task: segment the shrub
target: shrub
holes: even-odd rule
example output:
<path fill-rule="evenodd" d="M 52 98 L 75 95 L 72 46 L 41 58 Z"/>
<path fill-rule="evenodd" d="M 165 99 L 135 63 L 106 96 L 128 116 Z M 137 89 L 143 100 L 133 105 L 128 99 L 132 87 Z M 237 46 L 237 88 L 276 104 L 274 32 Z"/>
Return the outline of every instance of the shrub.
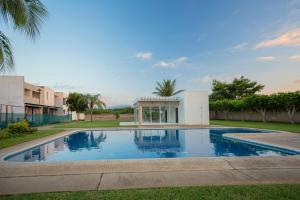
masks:
<path fill-rule="evenodd" d="M 8 138 L 12 135 L 6 130 L 8 129 L 3 129 L 5 130 L 0 130 L 0 139 L 3 139 Z"/>
<path fill-rule="evenodd" d="M 115 113 L 115 117 L 117 120 L 121 117 L 120 116 L 119 112 L 117 112 Z"/>
<path fill-rule="evenodd" d="M 25 120 L 21 120 L 21 121 L 9 124 L 7 129 L 8 131 L 8 133 L 13 134 L 26 134 L 31 133 L 33 132 L 30 127 L 28 121 L 24 119 Z"/>

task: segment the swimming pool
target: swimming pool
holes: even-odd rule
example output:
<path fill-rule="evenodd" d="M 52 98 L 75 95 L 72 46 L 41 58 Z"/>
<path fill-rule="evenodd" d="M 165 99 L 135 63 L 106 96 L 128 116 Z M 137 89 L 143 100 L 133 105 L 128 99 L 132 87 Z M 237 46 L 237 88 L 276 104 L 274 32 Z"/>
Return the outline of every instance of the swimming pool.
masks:
<path fill-rule="evenodd" d="M 55 161 L 78 160 L 102 160 L 125 159 L 165 158 L 192 157 L 215 157 L 224 156 L 228 157 L 241 156 L 267 156 L 294 155 L 299 153 L 290 150 L 262 145 L 247 143 L 223 137 L 223 133 L 255 133 L 268 134 L 268 131 L 252 129 L 232 128 L 211 128 L 209 129 L 159 129 L 147 130 L 143 129 L 125 130 L 110 130 L 84 131 L 76 132 L 72 134 L 18 153 L 4 158 L 8 161 L 29 162 L 46 162 Z"/>

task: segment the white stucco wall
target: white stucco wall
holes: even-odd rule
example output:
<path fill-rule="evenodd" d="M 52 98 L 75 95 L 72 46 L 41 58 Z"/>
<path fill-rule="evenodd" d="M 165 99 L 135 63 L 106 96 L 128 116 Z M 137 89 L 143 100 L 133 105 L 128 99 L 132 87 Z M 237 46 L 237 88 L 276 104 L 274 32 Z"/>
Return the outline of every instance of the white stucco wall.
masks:
<path fill-rule="evenodd" d="M 208 92 L 206 91 L 185 91 L 180 94 L 181 100 L 179 106 L 179 124 L 196 125 L 208 125 L 209 123 L 209 109 Z"/>
<path fill-rule="evenodd" d="M 16 113 L 24 113 L 24 77 L 22 76 L 0 76 L 0 104 L 9 105 L 20 106 L 22 107 L 13 107 L 13 112 Z M 5 108 L 3 106 L 2 111 L 3 113 Z M 10 107 L 8 112 L 10 112 Z"/>

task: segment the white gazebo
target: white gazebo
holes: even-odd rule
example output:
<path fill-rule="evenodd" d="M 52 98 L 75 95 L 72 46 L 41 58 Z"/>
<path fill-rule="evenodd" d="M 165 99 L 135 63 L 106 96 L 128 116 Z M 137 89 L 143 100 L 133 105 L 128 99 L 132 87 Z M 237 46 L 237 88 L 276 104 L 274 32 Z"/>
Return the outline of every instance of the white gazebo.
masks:
<path fill-rule="evenodd" d="M 134 116 L 135 124 L 147 125 L 154 124 L 176 124 L 199 125 L 208 125 L 209 123 L 208 93 L 209 92 L 191 91 L 184 91 L 179 95 L 175 97 L 145 97 L 137 98 L 134 102 Z"/>

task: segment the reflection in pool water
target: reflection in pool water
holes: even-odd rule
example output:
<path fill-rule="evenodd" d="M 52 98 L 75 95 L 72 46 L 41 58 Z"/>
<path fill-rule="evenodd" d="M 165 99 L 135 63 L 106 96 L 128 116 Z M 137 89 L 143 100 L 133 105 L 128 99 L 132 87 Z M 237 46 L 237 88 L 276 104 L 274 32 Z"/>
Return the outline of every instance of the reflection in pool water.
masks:
<path fill-rule="evenodd" d="M 297 153 L 280 149 L 263 147 L 231 140 L 222 137 L 224 133 L 250 133 L 267 132 L 250 129 L 181 129 L 151 130 L 144 130 L 138 129 L 136 130 L 102 131 L 82 131 L 33 148 L 28 150 L 11 156 L 5 159 L 10 161 L 33 162 L 55 161 L 74 160 L 94 160 L 117 159 L 157 158 L 190 157 L 203 157 L 234 156 L 256 156 L 279 155 L 292 155 Z"/>

